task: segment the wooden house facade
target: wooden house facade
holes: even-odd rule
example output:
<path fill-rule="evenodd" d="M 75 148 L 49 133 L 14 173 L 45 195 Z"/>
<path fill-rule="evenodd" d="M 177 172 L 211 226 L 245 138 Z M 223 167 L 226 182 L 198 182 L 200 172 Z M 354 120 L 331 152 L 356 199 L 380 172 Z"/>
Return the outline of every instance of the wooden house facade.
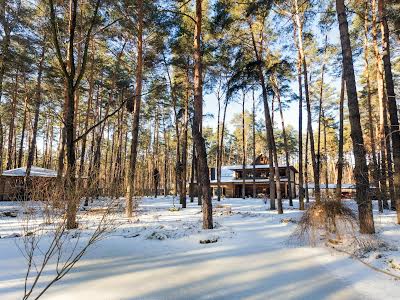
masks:
<path fill-rule="evenodd" d="M 31 200 L 31 192 L 29 195 L 25 192 L 25 187 L 26 167 L 21 167 L 23 168 L 18 168 L 4 171 L 0 176 L 0 201 L 5 200 Z M 56 180 L 57 176 L 57 171 L 38 167 L 32 166 L 29 178 L 29 185 L 35 188 L 35 197 L 32 198 L 37 198 L 40 194 L 40 190 L 45 188 L 50 184 Z M 32 199 L 33 200 L 43 200 L 41 199 Z"/>
<path fill-rule="evenodd" d="M 245 166 L 244 173 L 242 165 L 226 166 L 222 167 L 221 178 L 221 195 L 225 197 L 230 197 L 235 198 L 242 197 L 243 178 L 244 176 L 245 188 L 245 193 L 246 197 L 253 197 L 253 184 L 255 184 L 256 192 L 256 196 L 261 198 L 270 196 L 269 166 L 268 161 L 265 155 L 261 155 L 256 158 L 253 167 L 253 164 Z M 290 186 L 293 198 L 297 196 L 296 189 L 296 174 L 299 172 L 292 166 L 287 167 L 285 166 L 279 166 L 281 194 L 283 198 L 288 198 Z M 211 179 L 210 184 L 213 196 L 218 195 L 218 187 L 216 177 L 216 171 L 212 167 L 211 172 Z M 291 172 L 289 177 L 287 173 Z"/>

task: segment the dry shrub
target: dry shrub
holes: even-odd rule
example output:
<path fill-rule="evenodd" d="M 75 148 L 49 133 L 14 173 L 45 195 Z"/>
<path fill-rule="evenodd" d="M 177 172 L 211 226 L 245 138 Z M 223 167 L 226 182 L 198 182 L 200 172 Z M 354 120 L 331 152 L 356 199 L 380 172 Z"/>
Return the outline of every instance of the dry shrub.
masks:
<path fill-rule="evenodd" d="M 349 242 L 349 246 L 348 248 L 352 249 L 352 255 L 357 257 L 362 258 L 368 257 L 369 253 L 379 251 L 387 252 L 388 251 L 398 251 L 397 247 L 383 240 L 376 236 L 370 235 L 361 235 L 359 236 L 355 236 Z"/>
<path fill-rule="evenodd" d="M 317 240 L 327 240 L 334 241 L 334 239 L 340 240 L 343 235 L 350 234 L 354 237 L 358 223 L 356 214 L 348 207 L 343 202 L 335 200 L 326 200 L 318 203 L 314 203 L 309 206 L 298 223 L 297 227 L 291 238 L 306 244 L 315 245 Z"/>
<path fill-rule="evenodd" d="M 93 205 L 86 207 L 82 206 L 84 200 L 92 197 L 91 188 L 78 182 L 76 188 L 72 189 L 66 180 L 62 179 L 43 181 L 26 182 L 24 193 L 26 201 L 21 201 L 21 207 L 23 211 L 21 222 L 22 236 L 17 245 L 27 262 L 27 267 L 24 282 L 24 292 L 23 299 L 39 298 L 56 282 L 63 278 L 92 246 L 109 235 L 119 224 L 118 218 L 119 202 L 117 198 L 97 198 Z M 68 226 L 68 216 L 72 207 L 77 226 L 71 230 Z"/>

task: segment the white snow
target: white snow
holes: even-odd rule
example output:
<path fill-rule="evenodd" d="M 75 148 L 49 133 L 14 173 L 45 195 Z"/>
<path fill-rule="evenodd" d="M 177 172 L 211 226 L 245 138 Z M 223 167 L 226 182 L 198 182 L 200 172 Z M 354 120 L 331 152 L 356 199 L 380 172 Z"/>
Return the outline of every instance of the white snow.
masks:
<path fill-rule="evenodd" d="M 367 267 L 354 259 L 323 246 L 313 248 L 298 246 L 287 241 L 296 225 L 291 222 L 281 222 L 282 218 L 298 220 L 302 214 L 297 209 L 288 207 L 286 201 L 284 216 L 268 210 L 262 199 L 224 199 L 219 203 L 213 200 L 215 230 L 201 230 L 201 212 L 196 203 L 188 203 L 188 209 L 170 210 L 173 206 L 180 208 L 172 197 L 142 198 L 136 217 L 128 221 L 120 211 L 121 226 L 107 238 L 95 245 L 68 275 L 48 290 L 42 299 L 256 299 L 400 299 L 400 282 Z M 26 264 L 17 247 L 22 238 L 11 236 L 21 234 L 22 207 L 16 202 L 0 202 L 0 300 L 18 299 L 22 297 L 23 281 Z M 395 225 L 395 213 L 387 211 L 380 215 L 375 212 L 375 219 L 378 237 L 394 245 L 400 246 L 400 226 Z M 400 271 L 391 267 L 389 260 L 400 262 L 399 250 L 380 252 L 382 259 L 376 259 L 377 252 L 366 254 L 365 260 L 376 266 L 400 275 Z M 1 212 L 13 210 L 19 215 L 15 218 L 2 216 Z M 217 242 L 207 244 L 199 244 L 206 238 Z M 33 202 L 33 207 L 40 211 L 40 204 Z M 84 231 L 90 231 L 90 221 L 84 227 Z M 49 278 L 51 272 L 46 272 L 45 278 Z M 95 202 L 91 206 L 102 206 Z M 295 208 L 298 203 L 294 201 Z"/>
<path fill-rule="evenodd" d="M 49 169 L 42 168 L 34 166 L 31 167 L 30 176 L 33 177 L 57 177 L 57 171 Z M 4 176 L 9 176 L 24 177 L 26 174 L 26 167 L 20 167 L 22 168 L 18 168 L 4 171 L 1 175 Z"/>

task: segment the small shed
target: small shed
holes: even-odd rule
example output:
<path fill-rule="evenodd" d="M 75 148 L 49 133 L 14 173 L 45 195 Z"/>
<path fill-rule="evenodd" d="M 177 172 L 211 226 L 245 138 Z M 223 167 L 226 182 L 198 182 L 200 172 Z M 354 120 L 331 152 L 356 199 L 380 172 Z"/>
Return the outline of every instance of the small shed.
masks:
<path fill-rule="evenodd" d="M 4 171 L 0 176 L 0 201 L 5 200 L 23 200 L 26 198 L 25 191 L 25 185 L 26 167 L 23 167 Z M 57 176 L 57 171 L 33 166 L 31 168 L 29 179 L 30 177 L 30 183 L 32 186 L 36 186 L 40 189 L 46 183 L 56 180 Z"/>

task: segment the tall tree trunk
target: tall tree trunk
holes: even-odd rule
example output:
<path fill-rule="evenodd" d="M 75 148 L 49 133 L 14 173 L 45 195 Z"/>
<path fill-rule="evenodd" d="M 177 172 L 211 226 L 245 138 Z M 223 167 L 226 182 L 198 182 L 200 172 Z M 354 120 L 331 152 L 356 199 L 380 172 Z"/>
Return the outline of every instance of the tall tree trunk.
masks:
<path fill-rule="evenodd" d="M 270 152 L 272 151 L 273 160 L 270 160 L 269 164 L 274 164 L 274 168 L 275 184 L 276 194 L 278 205 L 278 215 L 283 213 L 282 199 L 281 192 L 280 180 L 279 167 L 277 153 L 274 136 L 273 125 L 271 118 L 268 101 L 267 90 L 265 82 L 263 70 L 262 71 L 261 57 L 258 51 L 252 28 L 251 23 L 249 23 L 250 28 L 253 48 L 256 60 L 258 61 L 257 68 L 258 78 L 260 82 L 262 89 L 266 127 L 267 141 L 268 148 Z M 271 167 L 270 169 L 270 179 L 271 177 Z M 269 193 L 272 194 L 272 191 Z M 272 203 L 272 197 L 271 200 Z"/>
<path fill-rule="evenodd" d="M 94 91 L 94 57 L 95 53 L 94 48 L 94 41 L 92 41 L 92 51 L 91 64 L 89 78 L 89 83 L 88 98 L 84 127 L 84 132 L 86 132 L 88 128 L 90 112 L 92 108 L 93 95 Z M 87 139 L 87 135 L 84 135 L 82 139 L 81 150 L 80 160 L 79 173 L 79 177 L 83 177 L 82 176 L 84 172 L 85 165 L 86 147 Z"/>
<path fill-rule="evenodd" d="M 328 174 L 328 159 L 327 140 L 327 121 L 325 117 L 325 113 L 323 109 L 322 116 L 322 117 L 324 121 L 324 152 L 325 170 L 325 182 L 326 194 L 328 194 L 329 175 Z"/>
<path fill-rule="evenodd" d="M 314 138 L 312 124 L 311 108 L 309 88 L 308 79 L 307 65 L 306 58 L 304 51 L 303 42 L 303 25 L 300 19 L 298 4 L 296 0 L 296 12 L 295 21 L 297 28 L 298 40 L 298 44 L 300 55 L 300 59 L 302 63 L 303 69 L 304 85 L 305 91 L 305 95 L 307 111 L 307 130 L 309 133 L 310 144 L 311 160 L 314 178 L 314 183 L 315 185 L 314 190 L 316 202 L 320 202 L 320 176 L 319 171 L 317 167 L 316 153 L 315 151 Z"/>
<path fill-rule="evenodd" d="M 253 174 L 252 178 L 253 184 L 253 198 L 255 198 L 257 197 L 256 188 L 256 169 L 255 165 L 256 155 L 256 127 L 255 129 L 256 121 L 256 111 L 255 107 L 256 107 L 255 101 L 255 97 L 254 93 L 255 93 L 254 89 L 252 89 L 252 105 L 253 103 L 252 110 L 252 129 L 253 157 L 253 163 L 252 168 Z"/>
<path fill-rule="evenodd" d="M 167 76 L 169 82 L 171 98 L 172 98 L 172 104 L 174 116 L 175 131 L 176 139 L 176 154 L 175 177 L 175 191 L 174 189 L 175 196 L 179 196 L 181 200 L 182 188 L 182 172 L 183 174 L 181 159 L 181 155 L 180 146 L 181 148 L 180 136 L 179 123 L 177 107 L 177 97 L 174 91 L 174 88 L 167 63 L 164 53 L 163 54 L 163 59 L 166 70 Z"/>
<path fill-rule="evenodd" d="M 76 174 L 76 164 L 75 145 L 74 141 L 75 137 L 75 95 L 74 84 L 72 80 L 68 80 L 67 99 L 65 125 L 66 152 L 67 162 L 66 178 L 67 180 L 67 187 L 71 192 L 75 190 L 75 186 L 76 180 L 75 176 Z M 77 227 L 76 220 L 76 216 L 77 204 L 73 196 L 68 202 L 67 209 L 67 228 L 72 229 Z"/>
<path fill-rule="evenodd" d="M 7 157 L 7 163 L 6 167 L 7 169 L 11 169 L 13 164 L 13 156 L 14 144 L 15 122 L 17 105 L 18 95 L 19 70 L 18 69 L 16 70 L 15 83 L 14 92 L 12 97 L 11 108 L 11 115 L 10 119 L 8 136 Z"/>
<path fill-rule="evenodd" d="M 303 168 L 303 129 L 302 131 L 303 123 L 303 102 L 302 79 L 302 71 L 301 54 L 298 46 L 298 52 L 297 75 L 298 79 L 299 97 L 299 106 L 298 111 L 299 109 L 298 131 L 299 131 L 298 138 L 298 143 L 299 151 L 298 149 L 299 169 L 299 210 L 305 210 L 304 203 L 304 190 L 303 183 L 304 185 Z M 298 43 L 295 44 L 298 45 Z"/>
<path fill-rule="evenodd" d="M 50 117 L 48 113 L 46 115 L 46 123 L 45 136 L 44 140 L 42 165 L 43 168 L 47 168 L 47 163 L 48 151 L 49 151 L 48 147 L 49 141 L 50 123 Z"/>
<path fill-rule="evenodd" d="M 50 119 L 50 132 L 49 145 L 49 149 L 47 163 L 46 167 L 48 168 L 52 168 L 53 159 L 52 154 L 53 156 L 53 150 L 52 152 L 53 146 L 54 130 L 53 121 L 54 120 Z"/>
<path fill-rule="evenodd" d="M 323 59 L 321 70 L 321 82 L 320 86 L 319 105 L 318 126 L 318 131 L 317 152 L 317 173 L 321 175 L 321 124 L 324 120 L 322 116 L 323 116 L 323 90 L 325 67 L 326 54 L 327 44 L 327 35 L 325 35 L 325 43 Z M 327 186 L 326 188 L 326 194 L 328 191 Z"/>
<path fill-rule="evenodd" d="M 196 160 L 195 145 L 193 141 L 192 154 L 191 172 L 190 193 L 190 202 L 193 203 L 194 201 L 194 196 L 195 190 L 194 192 L 195 182 L 195 171 L 197 163 Z"/>
<path fill-rule="evenodd" d="M 164 196 L 167 196 L 168 194 L 168 170 L 169 152 L 169 148 L 167 132 L 165 122 L 165 107 L 163 107 L 162 120 L 163 131 L 164 147 Z"/>
<path fill-rule="evenodd" d="M 393 178 L 389 176 L 393 176 L 392 171 L 392 152 L 390 140 L 390 130 L 388 124 L 389 123 L 388 118 L 387 99 L 385 94 L 383 105 L 382 110 L 383 108 L 383 117 L 384 137 L 383 135 L 385 149 L 386 151 L 386 163 L 385 168 L 386 170 L 384 178 L 388 178 L 389 187 L 389 191 L 393 189 L 394 190 L 393 182 Z M 387 191 L 386 193 L 382 198 L 382 206 L 384 209 L 388 209 L 389 207 L 387 195 Z"/>
<path fill-rule="evenodd" d="M 137 44 L 137 55 L 136 78 L 136 85 L 134 99 L 134 109 L 132 119 L 132 137 L 130 155 L 130 165 L 128 175 L 128 183 L 126 199 L 126 217 L 132 217 L 133 201 L 135 174 L 137 155 L 138 140 L 139 126 L 140 108 L 141 104 L 142 82 L 143 66 L 143 22 L 144 17 L 143 6 L 143 0 L 138 0 L 138 21 Z"/>
<path fill-rule="evenodd" d="M 386 13 L 386 9 L 384 0 L 378 0 L 378 6 L 381 22 L 381 29 L 383 41 L 383 58 L 386 86 L 386 91 L 388 99 L 388 107 L 390 118 L 390 130 L 392 141 L 394 168 L 394 179 L 395 199 L 391 199 L 393 208 L 393 202 L 396 203 L 397 217 L 397 223 L 400 224 L 400 138 L 398 114 L 397 108 L 391 64 L 390 51 L 389 30 Z"/>
<path fill-rule="evenodd" d="M 308 182 L 309 184 L 308 173 L 308 162 L 309 154 L 308 156 L 309 142 L 309 133 L 310 132 L 306 131 L 306 136 L 305 155 L 305 170 L 304 174 L 305 184 L 305 191 L 306 203 L 309 203 L 309 189 Z"/>
<path fill-rule="evenodd" d="M 202 118 L 203 106 L 202 62 L 201 39 L 202 13 L 202 0 L 196 0 L 195 20 L 194 47 L 194 113 L 192 129 L 192 133 L 196 148 L 199 163 L 198 178 L 202 191 L 203 229 L 213 229 L 212 206 L 210 188 L 209 169 L 208 169 L 206 148 L 205 145 L 205 141 L 202 135 Z"/>
<path fill-rule="evenodd" d="M 186 75 L 186 80 L 187 84 L 186 89 L 184 112 L 183 137 L 182 146 L 182 184 L 180 198 L 180 203 L 182 204 L 182 208 L 186 208 L 187 204 L 186 198 L 186 194 L 187 190 L 186 191 L 187 179 L 187 163 L 188 141 L 188 135 L 189 113 L 189 70 L 187 70 Z"/>
<path fill-rule="evenodd" d="M 344 105 L 345 87 L 345 83 L 343 71 L 342 67 L 341 84 L 340 96 L 339 109 L 339 144 L 338 151 L 337 174 L 337 184 L 335 194 L 336 192 L 336 199 L 339 200 L 341 199 L 342 189 L 343 168 L 344 164 Z"/>
<path fill-rule="evenodd" d="M 220 201 L 221 199 L 221 171 L 222 165 L 223 139 L 223 135 L 221 131 L 221 99 L 222 99 L 221 94 L 222 76 L 220 73 L 220 78 L 217 95 L 218 107 L 218 111 L 217 120 L 218 118 L 217 127 L 217 149 L 216 166 L 217 188 L 217 200 Z M 226 105 L 224 105 L 224 117 L 225 119 L 226 109 L 225 111 Z M 225 121 L 224 119 L 223 122 Z"/>
<path fill-rule="evenodd" d="M 224 144 L 225 126 L 226 116 L 228 104 L 228 100 L 226 99 L 225 98 L 223 113 L 221 128 L 221 133 L 219 141 L 219 151 L 218 156 L 219 154 L 218 160 L 219 164 L 217 168 L 217 183 L 219 194 L 219 200 L 222 191 L 221 190 L 221 178 L 223 157 L 222 156 L 224 152 Z"/>
<path fill-rule="evenodd" d="M 53 42 L 57 59 L 61 69 L 66 85 L 66 96 L 64 106 L 64 132 L 62 140 L 63 145 L 65 139 L 67 162 L 66 189 L 71 192 L 75 192 L 76 184 L 76 177 L 75 134 L 75 95 L 81 81 L 85 72 L 89 42 L 91 37 L 91 33 L 96 20 L 101 0 L 96 1 L 94 10 L 89 27 L 84 40 L 84 50 L 80 64 L 77 69 L 74 55 L 75 39 L 77 24 L 77 20 L 78 0 L 69 0 L 68 37 L 66 59 L 62 58 L 62 53 L 58 37 L 58 27 L 54 0 L 49 0 L 48 3 L 50 11 L 50 19 Z M 67 228 L 72 229 L 77 227 L 76 218 L 77 201 L 72 196 L 67 203 Z M 63 166 L 63 151 L 60 151 L 60 167 Z M 58 169 L 58 177 L 61 177 L 62 169 Z M 63 146 L 59 149 L 63 150 Z"/>
<path fill-rule="evenodd" d="M 288 190 L 289 206 L 293 206 L 291 178 L 291 174 L 289 156 L 289 148 L 286 131 L 281 100 L 279 88 L 276 82 L 276 86 L 274 87 L 276 96 L 278 103 L 280 114 L 282 130 L 285 151 L 286 169 L 287 178 L 288 182 Z"/>
<path fill-rule="evenodd" d="M 221 173 L 221 166 L 220 168 L 221 162 L 220 160 L 221 156 L 220 154 L 222 150 L 220 147 L 221 145 L 221 135 L 220 121 L 221 115 L 221 97 L 219 97 L 219 92 L 217 98 L 218 103 L 217 124 L 217 147 L 216 162 L 216 166 L 217 186 L 217 201 L 221 201 L 221 176 L 220 171 Z"/>
<path fill-rule="evenodd" d="M 25 100 L 23 118 L 21 133 L 21 136 L 18 154 L 18 159 L 17 166 L 19 169 L 22 165 L 24 145 L 25 135 L 26 126 L 27 112 L 27 96 L 25 96 Z"/>
<path fill-rule="evenodd" d="M 355 164 L 354 175 L 356 182 L 356 199 L 358 207 L 360 226 L 360 232 L 371 234 L 375 232 L 372 210 L 372 204 L 369 191 L 370 187 L 369 186 L 368 169 L 366 161 L 366 154 L 362 132 L 356 86 L 353 63 L 352 51 L 351 46 L 344 0 L 336 0 L 336 10 L 339 23 L 339 27 L 343 61 L 344 75 L 346 83 L 349 115 L 351 130 L 351 134 L 353 145 L 353 151 L 355 159 Z"/>
<path fill-rule="evenodd" d="M 38 126 L 39 114 L 40 110 L 41 98 L 41 87 L 43 67 L 44 60 L 45 54 L 45 47 L 43 44 L 42 48 L 40 62 L 39 60 L 38 73 L 36 90 L 35 105 L 34 119 L 33 126 L 32 139 L 30 143 L 27 162 L 26 173 L 26 178 L 30 177 L 31 168 L 33 164 L 34 158 L 34 154 L 36 150 L 36 145 Z"/>
<path fill-rule="evenodd" d="M 3 136 L 4 134 L 3 126 L 1 122 L 1 117 L 0 119 L 0 175 L 3 171 L 3 150 L 4 140 Z"/>
<path fill-rule="evenodd" d="M 377 38 L 376 5 L 376 0 L 372 0 L 372 39 L 375 59 L 376 71 L 376 79 L 378 92 L 379 108 L 379 130 L 381 145 L 380 143 L 381 160 L 380 185 L 381 196 L 378 201 L 379 205 L 379 211 L 383 212 L 382 200 L 386 199 L 387 195 L 387 172 L 386 165 L 387 167 L 386 150 L 385 130 L 384 121 L 384 116 L 385 112 L 384 107 L 385 97 L 383 77 L 383 69 L 381 57 L 379 51 Z"/>
<path fill-rule="evenodd" d="M 11 41 L 11 29 L 8 22 L 8 18 L 6 16 L 6 9 L 7 1 L 0 1 L 0 20 L 3 26 L 4 36 L 2 40 L 1 46 L 0 57 L 0 108 L 2 105 L 3 85 L 4 77 L 6 70 L 7 64 L 9 61 L 9 49 Z M 3 116 L 4 115 L 0 114 L 0 134 L 1 132 L 0 139 L 0 175 L 3 170 L 3 161 L 4 141 L 4 136 L 3 138 L 4 131 L 3 122 L 2 120 Z"/>
<path fill-rule="evenodd" d="M 78 0 L 70 0 L 70 10 L 68 32 L 69 30 L 69 40 L 67 54 L 67 68 L 69 75 L 66 79 L 66 91 L 65 114 L 64 124 L 67 165 L 66 176 L 67 183 L 66 188 L 71 192 L 75 192 L 76 174 L 76 162 L 75 145 L 74 141 L 75 137 L 75 96 L 77 87 L 74 81 L 76 68 L 74 62 L 74 43 L 75 31 L 77 23 L 77 12 Z M 73 196 L 68 200 L 67 207 L 67 229 L 77 228 L 76 217 L 77 204 Z"/>
<path fill-rule="evenodd" d="M 245 132 L 245 93 L 243 90 L 242 105 L 242 198 L 245 199 L 246 197 L 246 151 Z"/>
<path fill-rule="evenodd" d="M 368 19 L 369 13 L 368 2 L 365 2 L 364 25 L 364 58 L 366 74 L 367 96 L 368 115 L 369 131 L 369 135 L 371 142 L 372 159 L 373 167 L 372 173 L 375 187 L 377 192 L 378 202 L 379 204 L 381 201 L 381 194 L 379 186 L 380 172 L 376 152 L 376 144 L 374 130 L 374 125 L 372 112 L 371 89 L 369 67 L 369 53 L 368 32 L 369 28 Z"/>

